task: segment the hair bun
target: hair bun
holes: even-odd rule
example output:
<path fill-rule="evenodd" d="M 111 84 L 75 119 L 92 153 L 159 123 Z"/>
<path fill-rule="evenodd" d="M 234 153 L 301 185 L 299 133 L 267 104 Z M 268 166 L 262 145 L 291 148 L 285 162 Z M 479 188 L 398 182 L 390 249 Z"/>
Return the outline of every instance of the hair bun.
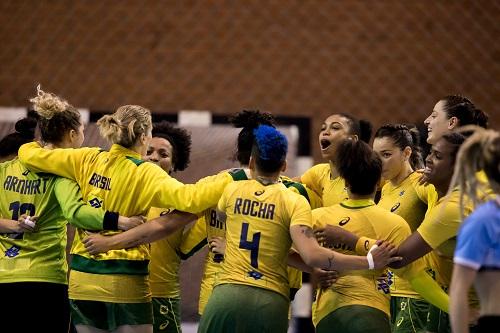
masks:
<path fill-rule="evenodd" d="M 34 139 L 35 135 L 35 130 L 37 125 L 37 121 L 36 118 L 30 117 L 29 116 L 18 120 L 15 124 L 15 130 L 22 136 L 28 139 Z"/>

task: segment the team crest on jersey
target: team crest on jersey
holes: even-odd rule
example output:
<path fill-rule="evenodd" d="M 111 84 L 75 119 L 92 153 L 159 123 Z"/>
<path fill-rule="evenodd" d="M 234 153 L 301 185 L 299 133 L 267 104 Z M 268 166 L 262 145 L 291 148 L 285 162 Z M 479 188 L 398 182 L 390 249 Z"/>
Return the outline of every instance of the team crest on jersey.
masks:
<path fill-rule="evenodd" d="M 391 207 L 390 211 L 393 212 L 397 210 L 400 206 L 400 203 L 399 202 L 397 203 L 392 207 Z"/>
<path fill-rule="evenodd" d="M 19 255 L 20 251 L 20 247 L 13 245 L 13 246 L 6 250 L 5 252 L 5 256 L 11 258 L 13 258 Z"/>
<path fill-rule="evenodd" d="M 390 292 L 390 286 L 388 278 L 388 277 L 385 273 L 376 278 L 377 290 L 385 294 L 389 294 Z"/>
<path fill-rule="evenodd" d="M 341 226 L 343 226 L 347 224 L 350 220 L 350 217 L 346 217 L 344 218 L 341 220 L 340 220 L 338 224 Z"/>
<path fill-rule="evenodd" d="M 387 273 L 387 282 L 389 286 L 389 287 L 393 286 L 394 282 L 394 273 L 390 270 L 388 270 Z"/>
<path fill-rule="evenodd" d="M 94 197 L 94 198 L 88 201 L 89 205 L 94 208 L 101 208 L 103 204 L 103 200 L 96 197 Z"/>
<path fill-rule="evenodd" d="M 262 195 L 265 191 L 266 190 L 262 190 L 254 192 L 255 195 L 258 196 Z"/>
<path fill-rule="evenodd" d="M 259 272 L 255 271 L 249 271 L 248 274 L 248 276 L 254 278 L 256 280 L 258 280 L 262 278 L 263 274 Z"/>

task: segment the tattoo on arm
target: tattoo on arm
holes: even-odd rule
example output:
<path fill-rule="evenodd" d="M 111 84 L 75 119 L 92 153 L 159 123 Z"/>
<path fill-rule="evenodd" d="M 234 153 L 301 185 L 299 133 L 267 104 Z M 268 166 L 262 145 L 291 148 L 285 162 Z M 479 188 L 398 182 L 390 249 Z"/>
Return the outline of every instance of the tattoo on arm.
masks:
<path fill-rule="evenodd" d="M 334 256 L 332 253 L 331 257 L 328 257 L 329 264 L 328 269 L 331 269 L 333 266 L 333 262 Z"/>

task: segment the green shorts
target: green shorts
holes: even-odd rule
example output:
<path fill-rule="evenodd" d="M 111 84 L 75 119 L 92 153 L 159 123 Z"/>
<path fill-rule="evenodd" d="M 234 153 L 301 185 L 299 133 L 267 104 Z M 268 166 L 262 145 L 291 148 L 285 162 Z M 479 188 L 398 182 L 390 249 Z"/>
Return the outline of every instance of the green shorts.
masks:
<path fill-rule="evenodd" d="M 95 301 L 77 300 L 70 300 L 72 323 L 75 325 L 85 325 L 95 327 L 104 330 L 112 331 L 123 325 L 152 325 L 153 321 L 153 316 L 152 303 L 115 303 Z"/>
<path fill-rule="evenodd" d="M 391 329 L 388 315 L 384 312 L 375 308 L 362 305 L 349 305 L 337 309 L 322 319 L 316 327 L 316 332 L 321 333 L 390 333 Z"/>
<path fill-rule="evenodd" d="M 180 314 L 180 299 L 172 298 L 163 298 L 153 297 L 152 300 L 153 306 L 154 324 L 153 322 L 154 333 L 182 333 L 180 323 L 181 319 Z"/>
<path fill-rule="evenodd" d="M 391 315 L 392 333 L 415 333 L 426 332 L 427 320 L 429 309 L 429 304 L 425 301 L 421 299 L 417 299 L 408 297 L 392 296 L 391 299 Z"/>
<path fill-rule="evenodd" d="M 223 284 L 215 287 L 209 299 L 199 324 L 198 333 L 208 332 L 245 333 L 261 332 L 278 333 L 286 333 L 288 328 L 288 317 L 289 301 L 279 293 L 262 288 L 244 285 L 232 284 Z"/>

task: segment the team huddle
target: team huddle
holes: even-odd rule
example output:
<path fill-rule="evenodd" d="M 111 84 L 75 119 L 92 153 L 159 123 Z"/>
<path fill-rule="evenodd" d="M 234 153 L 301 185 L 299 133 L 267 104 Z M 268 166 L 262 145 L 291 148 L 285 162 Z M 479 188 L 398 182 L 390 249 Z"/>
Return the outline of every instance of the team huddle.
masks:
<path fill-rule="evenodd" d="M 209 249 L 204 265 L 198 311 L 201 316 L 198 332 L 287 332 L 290 316 L 290 304 L 301 285 L 303 272 L 311 274 L 315 288 L 311 319 L 317 332 L 362 332 L 490 332 L 500 321 L 500 250 L 500 132 L 486 129 L 488 117 L 465 97 L 454 95 L 440 99 L 425 122 L 430 151 L 424 161 L 418 130 L 409 124 L 387 124 L 376 130 L 373 139 L 371 125 L 348 114 L 332 114 L 323 122 L 318 139 L 324 163 L 315 165 L 301 175 L 285 176 L 288 142 L 270 113 L 245 110 L 232 115 L 230 122 L 240 129 L 235 157 L 240 166 L 199 180 L 194 184 L 182 184 L 169 174 L 188 168 L 191 148 L 191 136 L 186 130 L 166 122 L 153 123 L 150 111 L 142 106 L 126 105 L 97 121 L 101 136 L 111 144 L 110 149 L 81 147 L 84 139 L 84 127 L 78 110 L 62 98 L 38 89 L 30 115 L 16 123 L 16 131 L 0 141 L 0 179 L 3 185 L 0 200 L 0 269 L 1 313 L 16 327 L 15 332 L 181 332 L 179 264 L 207 245 Z"/>

